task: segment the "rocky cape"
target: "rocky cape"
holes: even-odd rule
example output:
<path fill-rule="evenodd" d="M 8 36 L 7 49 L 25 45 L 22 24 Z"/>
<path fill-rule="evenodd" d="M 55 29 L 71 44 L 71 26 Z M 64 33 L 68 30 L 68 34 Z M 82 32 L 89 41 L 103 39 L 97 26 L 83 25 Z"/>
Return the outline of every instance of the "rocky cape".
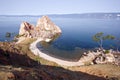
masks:
<path fill-rule="evenodd" d="M 20 28 L 19 33 L 19 37 L 32 38 L 41 38 L 45 41 L 48 42 L 54 39 L 59 36 L 62 32 L 60 28 L 51 21 L 48 16 L 43 16 L 42 18 L 38 19 L 38 21 L 35 27 L 34 25 L 33 25 L 27 22 L 22 22 Z"/>

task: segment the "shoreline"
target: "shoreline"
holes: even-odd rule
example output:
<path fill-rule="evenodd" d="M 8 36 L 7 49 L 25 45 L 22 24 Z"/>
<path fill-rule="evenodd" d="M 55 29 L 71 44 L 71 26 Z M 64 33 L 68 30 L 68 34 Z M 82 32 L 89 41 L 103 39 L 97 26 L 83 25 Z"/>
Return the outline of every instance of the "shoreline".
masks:
<path fill-rule="evenodd" d="M 68 61 L 56 58 L 57 57 L 53 57 L 44 53 L 39 49 L 37 47 L 37 43 L 43 40 L 40 38 L 38 39 L 34 42 L 31 44 L 30 43 L 30 47 L 29 47 L 32 53 L 37 56 L 41 57 L 49 61 L 55 62 L 56 63 L 62 66 L 80 66 L 85 64 L 81 61 L 80 60 L 76 62 Z"/>

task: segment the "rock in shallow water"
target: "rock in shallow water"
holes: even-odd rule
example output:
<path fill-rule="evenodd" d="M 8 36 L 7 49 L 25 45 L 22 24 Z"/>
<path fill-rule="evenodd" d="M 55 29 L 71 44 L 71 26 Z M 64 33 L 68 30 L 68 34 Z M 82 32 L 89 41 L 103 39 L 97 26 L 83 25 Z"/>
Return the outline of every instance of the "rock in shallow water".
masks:
<path fill-rule="evenodd" d="M 50 20 L 48 16 L 44 16 L 38 20 L 36 27 L 33 26 L 35 25 L 31 25 L 31 24 L 27 22 L 23 22 L 21 25 L 19 32 L 19 35 L 22 35 L 23 37 L 34 38 L 42 38 L 44 40 L 48 39 L 46 40 L 50 39 L 53 40 L 54 38 L 58 36 L 62 33 L 61 29 Z"/>

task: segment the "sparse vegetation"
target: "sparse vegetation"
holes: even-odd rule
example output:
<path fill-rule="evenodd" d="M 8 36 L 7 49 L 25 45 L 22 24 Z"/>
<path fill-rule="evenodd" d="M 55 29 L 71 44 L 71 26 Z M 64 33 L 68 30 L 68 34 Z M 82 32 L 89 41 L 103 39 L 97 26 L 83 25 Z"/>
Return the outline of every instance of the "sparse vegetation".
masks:
<path fill-rule="evenodd" d="M 18 38 L 22 37 L 23 35 L 24 37 L 24 34 L 22 35 L 17 34 L 15 37 Z"/>
<path fill-rule="evenodd" d="M 24 58 L 30 59 L 29 58 L 34 61 L 37 59 L 38 63 L 39 62 L 41 63 L 37 64 L 42 66 L 37 67 L 32 64 L 31 65 L 35 67 L 19 67 L 21 66 L 17 67 L 14 67 L 12 66 L 9 68 L 6 66 L 1 67 L 1 64 L 0 66 L 0 76 L 5 76 L 9 71 L 10 75 L 9 74 L 10 78 L 12 74 L 13 77 L 10 79 L 14 79 L 20 77 L 21 80 L 24 79 L 38 80 L 40 79 L 57 80 L 65 79 L 68 80 L 72 80 L 74 78 L 75 80 L 79 80 L 82 79 L 86 80 L 100 79 L 105 80 L 106 77 L 106 79 L 110 79 L 114 78 L 119 79 L 118 73 L 120 68 L 114 65 L 108 65 L 110 66 L 106 65 L 102 66 L 102 65 L 89 65 L 89 63 L 87 63 L 87 66 L 81 67 L 83 66 L 79 67 L 73 67 L 61 68 L 60 66 L 53 62 L 48 61 L 42 58 L 40 58 L 37 56 L 33 55 L 31 51 L 29 49 L 29 45 L 34 41 L 36 40 L 31 38 L 29 39 L 27 39 L 16 45 L 15 45 L 11 43 L 0 43 L 1 45 L 0 44 L 0 49 L 3 49 L 4 51 L 8 50 L 6 51 L 14 52 L 14 50 L 17 54 L 21 54 L 21 52 L 23 56 L 24 54 Z M 114 74 L 109 74 L 110 71 L 114 72 Z M 28 62 L 30 64 L 28 59 L 27 63 Z M 2 80 L 4 80 L 3 77 Z M 10 52 L 5 52 L 8 53 Z M 4 74 L 2 73 L 3 72 L 4 72 Z M 21 57 L 20 59 L 22 59 Z M 17 62 L 16 60 L 15 62 Z M 24 64 L 24 61 L 23 62 Z M 102 67 L 102 70 L 101 68 Z M 88 78 L 89 76 L 89 79 Z M 2 70 L 2 72 L 1 71 Z"/>
<path fill-rule="evenodd" d="M 111 51 L 108 50 L 105 50 L 104 53 L 107 54 Z"/>
<path fill-rule="evenodd" d="M 12 75 L 17 76 L 21 76 L 21 80 L 22 79 L 25 79 L 22 76 L 23 74 L 27 74 L 26 77 L 28 77 L 32 79 L 33 80 L 43 79 L 43 77 L 48 76 L 52 76 L 52 78 L 54 78 L 59 75 L 60 76 L 64 76 L 63 78 L 59 77 L 56 78 L 56 80 L 67 79 L 71 80 L 71 79 L 75 77 L 75 80 L 79 80 L 79 78 L 81 79 L 83 78 L 84 80 L 83 76 L 86 76 L 86 74 L 82 74 L 82 76 L 77 77 L 76 74 L 79 75 L 81 75 L 81 71 L 82 72 L 92 75 L 98 76 L 97 78 L 101 78 L 101 76 L 103 80 L 106 79 L 118 79 L 120 78 L 119 75 L 120 75 L 118 70 L 120 69 L 120 67 L 118 67 L 114 65 L 109 64 L 95 65 L 89 65 L 91 64 L 90 62 L 86 62 L 84 68 L 83 66 L 79 67 L 69 67 L 65 68 L 63 65 L 64 68 L 59 68 L 61 67 L 57 64 L 53 62 L 48 61 L 40 57 L 36 56 L 30 51 L 29 47 L 32 42 L 36 40 L 37 39 L 30 38 L 28 38 L 26 39 L 20 43 L 15 45 L 11 43 L 2 43 L 2 45 L 0 45 L 1 46 L 0 49 L 3 49 L 4 51 L 9 50 L 7 51 L 13 52 L 15 51 L 16 53 L 24 55 L 25 59 L 26 58 L 28 57 L 34 61 L 39 62 L 36 64 L 41 65 L 47 65 L 43 67 L 41 66 L 37 67 L 30 63 L 32 62 L 29 62 L 29 59 L 27 62 L 33 66 L 35 67 L 33 68 L 23 67 L 19 68 L 21 69 L 12 67 L 11 72 L 12 70 L 11 74 Z M 112 37 L 110 38 L 110 35 L 107 35 L 103 40 L 109 39 L 113 39 Z M 109 53 L 109 50 L 105 50 L 105 54 Z M 8 56 L 10 55 L 6 54 L 10 52 L 6 52 L 5 54 L 6 58 L 7 56 L 10 57 Z M 12 73 L 14 70 L 15 68 L 17 72 L 14 72 L 15 74 Z M 73 73 L 72 71 L 77 71 L 77 73 Z M 113 73 L 109 73 L 110 71 L 115 72 Z M 94 79 L 94 76 L 89 78 Z M 48 65 L 54 67 L 48 67 Z M 2 75 L 4 74 L 1 74 L 1 70 L 0 73 L 0 75 Z M 98 39 L 98 43 L 99 41 L 101 39 Z M 7 71 L 10 71 L 6 69 L 7 70 L 6 72 L 7 74 Z M 110 69 L 107 68 L 109 67 Z M 37 75 L 39 74 L 40 76 Z M 101 68 L 102 66 L 102 70 Z M 70 72 L 71 70 L 71 74 Z"/>

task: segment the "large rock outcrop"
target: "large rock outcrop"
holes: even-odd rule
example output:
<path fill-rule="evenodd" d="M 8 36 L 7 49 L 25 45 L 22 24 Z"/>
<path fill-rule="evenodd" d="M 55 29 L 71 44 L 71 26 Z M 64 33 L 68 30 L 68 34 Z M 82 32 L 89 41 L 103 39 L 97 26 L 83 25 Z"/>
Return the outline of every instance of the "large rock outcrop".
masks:
<path fill-rule="evenodd" d="M 110 63 L 119 65 L 120 63 L 119 59 L 120 61 L 120 55 L 116 54 L 116 51 L 114 54 L 112 50 L 109 50 L 107 54 L 105 51 L 105 50 L 102 52 L 98 50 L 96 51 L 98 52 L 95 52 L 91 51 L 93 52 L 89 51 L 88 53 L 84 53 L 80 59 L 80 61 L 84 62 L 86 64 L 87 62 L 87 65 L 90 64 L 88 65 L 93 64 L 101 64 Z"/>
<path fill-rule="evenodd" d="M 38 20 L 36 27 L 33 26 L 35 25 L 31 25 L 31 24 L 27 22 L 23 22 L 21 25 L 19 32 L 19 36 L 20 35 L 24 37 L 35 38 L 50 39 L 54 39 L 54 38 L 62 33 L 61 29 L 50 20 L 48 16 L 44 16 Z"/>
<path fill-rule="evenodd" d="M 34 31 L 34 27 L 35 29 L 34 25 L 32 25 L 27 22 L 23 22 L 21 25 L 19 32 L 19 35 L 22 35 L 26 37 L 30 37 L 31 36 L 31 32 Z"/>

